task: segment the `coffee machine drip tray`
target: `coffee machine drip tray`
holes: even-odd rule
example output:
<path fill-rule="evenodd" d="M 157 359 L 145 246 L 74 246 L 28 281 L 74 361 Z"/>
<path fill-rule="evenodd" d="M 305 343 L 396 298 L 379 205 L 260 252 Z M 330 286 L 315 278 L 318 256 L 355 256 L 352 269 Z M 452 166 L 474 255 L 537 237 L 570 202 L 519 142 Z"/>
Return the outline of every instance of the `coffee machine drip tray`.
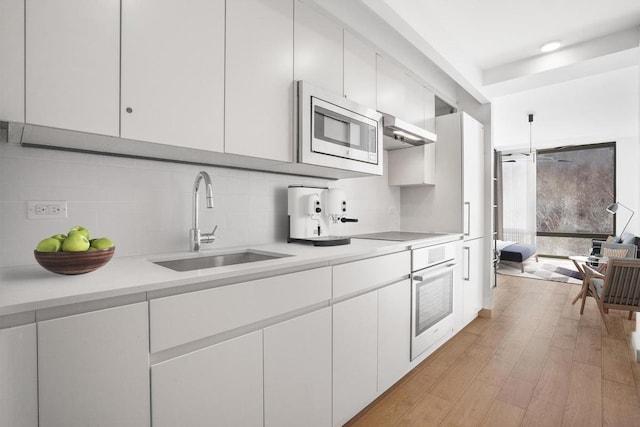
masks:
<path fill-rule="evenodd" d="M 288 243 L 297 242 L 306 243 L 310 243 L 316 246 L 333 246 L 346 245 L 351 243 L 351 238 L 342 236 L 320 236 L 322 237 L 308 238 L 306 239 L 288 238 Z"/>
<path fill-rule="evenodd" d="M 373 233 L 357 235 L 352 236 L 353 238 L 364 239 L 380 240 L 393 241 L 409 241 L 425 239 L 442 236 L 447 233 L 428 233 L 416 232 L 394 231 L 388 231 L 386 232 Z"/>

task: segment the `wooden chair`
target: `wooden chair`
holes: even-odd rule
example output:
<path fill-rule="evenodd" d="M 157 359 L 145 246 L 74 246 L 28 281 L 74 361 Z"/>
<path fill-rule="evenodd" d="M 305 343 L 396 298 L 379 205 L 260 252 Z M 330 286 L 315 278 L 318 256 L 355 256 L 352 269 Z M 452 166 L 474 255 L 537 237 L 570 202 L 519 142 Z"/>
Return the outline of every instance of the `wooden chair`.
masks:
<path fill-rule="evenodd" d="M 609 334 L 609 327 L 605 317 L 608 313 L 608 309 L 617 309 L 625 311 L 629 311 L 629 320 L 631 320 L 634 312 L 640 311 L 640 259 L 622 258 L 610 258 L 607 264 L 606 270 L 604 274 L 595 270 L 587 265 L 584 265 L 585 278 L 588 282 L 589 290 L 597 303 L 606 329 Z"/>

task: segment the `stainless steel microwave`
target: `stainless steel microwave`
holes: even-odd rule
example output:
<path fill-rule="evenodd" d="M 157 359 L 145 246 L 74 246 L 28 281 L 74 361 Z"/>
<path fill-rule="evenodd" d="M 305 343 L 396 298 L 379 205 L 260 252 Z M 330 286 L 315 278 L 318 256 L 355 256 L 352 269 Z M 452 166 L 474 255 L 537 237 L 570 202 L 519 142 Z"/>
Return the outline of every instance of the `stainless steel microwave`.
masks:
<path fill-rule="evenodd" d="M 358 104 L 341 96 L 336 95 L 302 81 L 297 81 L 298 109 L 298 162 L 377 175 L 383 175 L 382 135 L 382 115 L 373 109 Z"/>

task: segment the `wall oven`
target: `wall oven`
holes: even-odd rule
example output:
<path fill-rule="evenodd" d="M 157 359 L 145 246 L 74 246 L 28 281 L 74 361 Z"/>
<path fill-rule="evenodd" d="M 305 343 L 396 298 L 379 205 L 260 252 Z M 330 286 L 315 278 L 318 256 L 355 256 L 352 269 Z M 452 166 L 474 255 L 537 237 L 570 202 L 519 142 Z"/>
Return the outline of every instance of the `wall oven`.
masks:
<path fill-rule="evenodd" d="M 343 97 L 329 92 L 299 80 L 297 84 L 298 108 L 298 161 L 302 163 L 335 168 L 378 175 L 383 175 L 382 132 L 382 114 L 368 107 L 360 105 Z"/>
<path fill-rule="evenodd" d="M 455 242 L 416 249 L 412 251 L 412 267 L 411 336 L 411 360 L 415 359 L 454 327 L 453 305 L 454 301 L 455 249 Z"/>

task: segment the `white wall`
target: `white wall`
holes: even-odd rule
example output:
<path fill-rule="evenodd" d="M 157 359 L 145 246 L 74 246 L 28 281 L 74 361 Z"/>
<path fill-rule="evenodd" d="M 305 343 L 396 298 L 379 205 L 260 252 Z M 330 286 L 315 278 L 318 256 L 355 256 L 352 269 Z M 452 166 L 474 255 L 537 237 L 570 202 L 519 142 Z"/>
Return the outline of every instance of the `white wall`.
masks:
<path fill-rule="evenodd" d="M 350 213 L 361 221 L 356 224 L 340 224 L 333 233 L 346 235 L 398 228 L 400 223 L 399 190 L 388 187 L 386 177 L 358 178 L 336 181 L 214 167 L 210 167 L 31 148 L 0 142 L 0 267 L 35 263 L 32 252 L 38 241 L 53 234 L 64 233 L 73 225 L 85 225 L 96 237 L 107 236 L 113 239 L 117 246 L 116 256 L 144 255 L 188 250 L 188 234 L 192 219 L 192 188 L 198 170 L 205 170 L 212 176 L 215 201 L 213 210 L 201 208 L 200 225 L 203 231 L 209 231 L 218 224 L 217 241 L 205 248 L 219 248 L 285 241 L 287 236 L 287 186 L 291 184 L 321 185 L 346 189 Z M 66 200 L 68 204 L 68 219 L 27 220 L 27 200 Z"/>
<path fill-rule="evenodd" d="M 639 130 L 640 124 L 640 107 L 638 66 L 620 70 L 497 98 L 492 101 L 493 141 L 495 148 L 529 147 L 529 134 L 528 113 L 534 113 L 532 140 L 534 147 L 541 148 L 616 141 L 617 145 L 617 199 L 640 214 L 640 169 L 638 165 L 640 154 Z M 636 214 L 627 230 L 640 235 L 640 215 Z M 621 230 L 628 217 L 620 215 L 616 229 Z"/>

